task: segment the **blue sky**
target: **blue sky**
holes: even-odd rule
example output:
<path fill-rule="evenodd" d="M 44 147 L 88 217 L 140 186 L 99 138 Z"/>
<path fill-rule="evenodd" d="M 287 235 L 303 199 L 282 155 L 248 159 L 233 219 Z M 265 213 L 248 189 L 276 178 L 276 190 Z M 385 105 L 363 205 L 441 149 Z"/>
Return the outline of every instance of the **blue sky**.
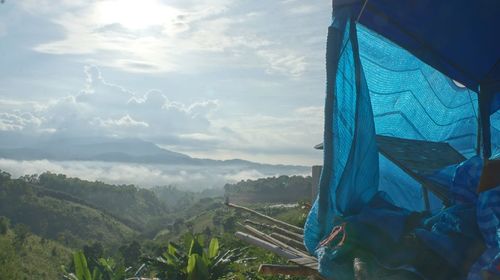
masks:
<path fill-rule="evenodd" d="M 0 130 L 4 133 L 15 133 L 34 136 L 75 137 L 92 136 L 137 137 L 154 142 L 163 147 L 194 156 L 218 159 L 241 158 L 260 162 L 309 165 L 322 162 L 321 152 L 312 150 L 312 146 L 322 141 L 325 68 L 324 63 L 326 32 L 330 17 L 330 1 L 286 1 L 176 0 L 169 1 L 151 0 L 62 0 L 58 1 L 30 0 L 17 1 L 7 0 L 0 8 Z"/>

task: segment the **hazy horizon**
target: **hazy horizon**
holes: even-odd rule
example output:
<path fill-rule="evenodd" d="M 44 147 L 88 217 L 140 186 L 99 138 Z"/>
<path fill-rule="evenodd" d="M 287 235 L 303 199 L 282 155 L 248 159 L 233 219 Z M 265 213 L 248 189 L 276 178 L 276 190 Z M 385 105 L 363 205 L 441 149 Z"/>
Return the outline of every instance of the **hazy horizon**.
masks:
<path fill-rule="evenodd" d="M 146 164 L 115 162 L 85 161 L 68 161 L 34 160 L 23 161 L 0 158 L 0 169 L 8 172 L 15 178 L 25 175 L 40 174 L 48 171 L 59 174 L 91 181 L 100 181 L 111 184 L 132 184 L 142 188 L 149 188 L 157 186 L 166 186 L 171 185 L 183 190 L 199 191 L 214 188 L 221 188 L 227 183 L 234 183 L 248 179 L 252 180 L 269 177 L 277 177 L 283 175 L 294 175 L 309 176 L 309 170 L 301 168 L 290 169 L 290 170 L 266 168 L 247 168 L 235 166 L 222 167 L 218 166 L 169 165 L 155 164 Z"/>

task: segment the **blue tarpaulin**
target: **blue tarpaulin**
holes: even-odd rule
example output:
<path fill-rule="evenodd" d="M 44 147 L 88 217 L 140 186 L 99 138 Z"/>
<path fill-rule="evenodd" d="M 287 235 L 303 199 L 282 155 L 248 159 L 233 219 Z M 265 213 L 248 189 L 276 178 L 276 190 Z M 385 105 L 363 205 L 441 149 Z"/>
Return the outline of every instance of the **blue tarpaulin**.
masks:
<path fill-rule="evenodd" d="M 434 254 L 437 264 L 441 260 L 450 273 L 440 277 L 467 277 L 470 258 L 478 258 L 472 269 L 468 279 L 475 279 L 481 270 L 494 266 L 496 258 L 500 263 L 499 236 L 491 232 L 498 230 L 498 209 L 487 211 L 481 205 L 493 205 L 498 202 L 498 188 L 479 197 L 474 193 L 482 167 L 482 159 L 476 155 L 480 147 L 484 158 L 499 152 L 500 138 L 500 54 L 498 30 L 500 23 L 500 3 L 493 1 L 452 1 L 334 0 L 334 17 L 328 31 L 327 52 L 327 84 L 325 108 L 324 164 L 319 187 L 319 193 L 306 222 L 304 241 L 308 250 L 319 258 L 320 272 L 327 277 L 341 276 L 345 271 L 344 254 L 340 250 L 318 245 L 339 225 L 347 223 L 346 231 L 355 237 L 362 231 L 373 229 L 373 235 L 362 243 L 389 266 L 403 266 L 425 278 L 433 278 L 418 262 L 398 263 L 378 245 L 382 242 L 397 251 L 399 239 L 404 235 L 402 227 L 416 216 L 410 211 L 422 211 L 422 196 L 418 184 L 402 170 L 383 157 L 379 157 L 375 140 L 375 134 L 404 138 L 448 143 L 470 160 L 438 171 L 430 178 L 448 188 L 453 206 L 438 212 L 440 204 L 434 201 L 433 213 L 416 223 L 412 231 L 426 249 L 405 249 L 405 257 L 398 256 L 398 260 L 417 259 L 423 254 Z M 480 259 L 475 251 L 482 246 L 488 247 Z M 453 248 L 452 256 L 441 255 L 443 248 Z M 382 207 L 374 207 L 374 201 L 385 201 Z"/>

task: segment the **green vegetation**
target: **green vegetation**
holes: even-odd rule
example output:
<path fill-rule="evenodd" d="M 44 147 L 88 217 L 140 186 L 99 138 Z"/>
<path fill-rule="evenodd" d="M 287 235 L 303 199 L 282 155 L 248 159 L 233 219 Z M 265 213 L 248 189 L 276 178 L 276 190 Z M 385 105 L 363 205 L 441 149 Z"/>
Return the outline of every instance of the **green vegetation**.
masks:
<path fill-rule="evenodd" d="M 160 202 L 157 196 L 151 191 L 144 189 L 138 188 L 132 185 L 111 185 L 100 182 L 91 182 L 75 178 L 68 178 L 64 175 L 48 173 L 42 173 L 37 180 L 30 180 L 40 187 L 76 198 L 93 207 L 111 215 L 130 227 L 137 230 L 141 228 L 149 225 L 152 220 L 158 219 L 165 215 L 167 211 L 165 204 Z"/>
<path fill-rule="evenodd" d="M 42 237 L 58 241 L 63 244 L 70 247 L 79 247 L 90 241 L 100 241 L 111 244 L 118 244 L 124 240 L 137 234 L 132 228 L 109 214 L 91 206 L 83 201 L 61 193 L 51 192 L 40 186 L 21 179 L 8 179 L 4 178 L 0 186 L 0 214 L 9 218 L 14 225 L 21 224 L 28 225 L 26 231 L 30 231 Z"/>
<path fill-rule="evenodd" d="M 92 272 L 85 255 L 82 251 L 78 251 L 73 254 L 73 265 L 76 272 L 68 273 L 63 265 L 64 277 L 65 279 L 76 280 L 123 280 L 126 276 L 126 271 L 125 267 L 116 264 L 114 260 L 109 258 L 105 259 L 101 257 L 96 263 L 96 264 L 92 270 Z"/>
<path fill-rule="evenodd" d="M 203 247 L 204 242 L 202 236 L 188 236 L 186 244 L 190 247 L 180 246 L 170 241 L 166 251 L 161 256 L 153 258 L 146 258 L 146 263 L 151 267 L 153 272 L 155 272 L 155 276 L 161 279 L 172 279 L 176 280 L 193 279 L 205 279 L 209 280 L 216 279 L 226 279 L 227 276 L 233 275 L 237 272 L 236 268 L 238 264 L 246 260 L 244 256 L 245 248 L 237 248 L 223 251 L 220 247 L 218 239 L 212 238 L 207 248 Z"/>
<path fill-rule="evenodd" d="M 199 193 L 183 191 L 173 187 L 156 187 L 150 190 L 140 189 L 131 185 L 111 185 L 100 182 L 92 182 L 50 173 L 26 176 L 14 180 L 8 173 L 0 171 L 0 279 L 57 279 L 100 280 L 122 279 L 132 276 L 137 271 L 145 277 L 159 277 L 163 279 L 274 279 L 286 279 L 282 277 L 260 277 L 256 272 L 260 263 L 285 263 L 286 261 L 266 251 L 253 247 L 248 247 L 233 236 L 238 227 L 238 223 L 248 218 L 248 214 L 232 210 L 225 206 L 221 191 L 211 190 Z M 245 194 L 252 194 L 254 200 L 259 192 L 266 192 L 265 181 L 273 182 L 271 193 L 286 191 L 300 197 L 300 186 L 307 186 L 308 178 L 281 176 L 283 177 L 241 182 L 231 187 L 226 186 L 226 192 L 238 193 L 242 198 Z M 251 206 L 262 212 L 297 225 L 302 225 L 307 211 L 301 206 L 289 208 L 274 207 L 262 202 Z M 297 201 L 288 196 L 279 203 Z M 243 186 L 249 186 L 249 190 L 244 190 Z"/>
<path fill-rule="evenodd" d="M 56 279 L 60 278 L 60 272 L 59 267 L 67 263 L 71 254 L 71 250 L 60 244 L 58 242 L 39 237 L 29 232 L 26 225 L 18 224 L 12 230 L 9 225 L 8 220 L 4 217 L 0 217 L 0 227 L 6 226 L 2 234 L 0 231 L 0 279 Z"/>
<path fill-rule="evenodd" d="M 310 177 L 294 176 L 280 176 L 278 177 L 272 177 L 253 180 L 249 180 L 241 181 L 235 184 L 227 184 L 224 186 L 225 194 L 232 201 L 239 203 L 295 203 L 298 201 L 306 199 L 310 199 L 311 194 L 312 178 Z"/>

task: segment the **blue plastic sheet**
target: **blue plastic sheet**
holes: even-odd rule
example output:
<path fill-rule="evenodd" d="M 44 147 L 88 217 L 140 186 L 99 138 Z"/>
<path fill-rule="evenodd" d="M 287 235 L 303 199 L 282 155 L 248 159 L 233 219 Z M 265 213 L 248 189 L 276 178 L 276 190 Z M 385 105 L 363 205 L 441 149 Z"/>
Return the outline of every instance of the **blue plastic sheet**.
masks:
<path fill-rule="evenodd" d="M 317 245 L 331 230 L 335 224 L 334 217 L 356 214 L 371 199 L 378 189 L 378 153 L 375 141 L 375 129 L 371 104 L 366 82 L 358 54 L 358 47 L 355 25 L 350 16 L 350 9 L 336 11 L 336 15 L 329 29 L 327 48 L 327 87 L 325 113 L 324 152 L 324 165 L 320 180 L 319 195 L 307 219 L 305 229 L 305 244 L 310 252 L 314 253 Z"/>
<path fill-rule="evenodd" d="M 431 274 L 418 260 L 428 255 L 433 257 L 447 272 L 440 277 L 478 278 L 482 270 L 499 274 L 500 253 L 499 246 L 500 189 L 494 189 L 477 196 L 475 192 L 482 169 L 482 159 L 476 156 L 478 123 L 485 111 L 482 100 L 481 114 L 478 105 L 477 87 L 472 91 L 418 59 L 413 54 L 353 20 L 359 15 L 348 5 L 334 9 L 334 17 L 328 32 L 327 53 L 327 85 L 325 107 L 324 166 L 321 176 L 318 196 L 308 216 L 305 227 L 304 242 L 310 253 L 318 256 L 320 272 L 326 277 L 343 279 L 353 273 L 348 246 L 340 247 L 318 246 L 330 233 L 336 225 L 346 223 L 346 230 L 357 245 L 373 253 L 380 264 L 389 267 L 403 267 L 426 278 L 433 279 L 431 262 Z M 374 138 L 375 134 L 430 141 L 446 142 L 469 159 L 462 163 L 439 170 L 429 178 L 447 188 L 453 205 L 441 210 L 443 205 L 431 194 L 431 216 L 426 218 L 415 212 L 424 210 L 422 194 L 418 183 L 384 157 L 379 157 Z M 494 152 L 500 152 L 500 117 L 498 95 L 491 94 L 486 114 L 490 115 L 491 147 Z M 405 248 L 401 242 L 405 234 L 415 235 L 422 246 Z M 465 6 L 472 3 L 461 1 Z M 382 4 L 382 0 L 374 4 Z"/>

